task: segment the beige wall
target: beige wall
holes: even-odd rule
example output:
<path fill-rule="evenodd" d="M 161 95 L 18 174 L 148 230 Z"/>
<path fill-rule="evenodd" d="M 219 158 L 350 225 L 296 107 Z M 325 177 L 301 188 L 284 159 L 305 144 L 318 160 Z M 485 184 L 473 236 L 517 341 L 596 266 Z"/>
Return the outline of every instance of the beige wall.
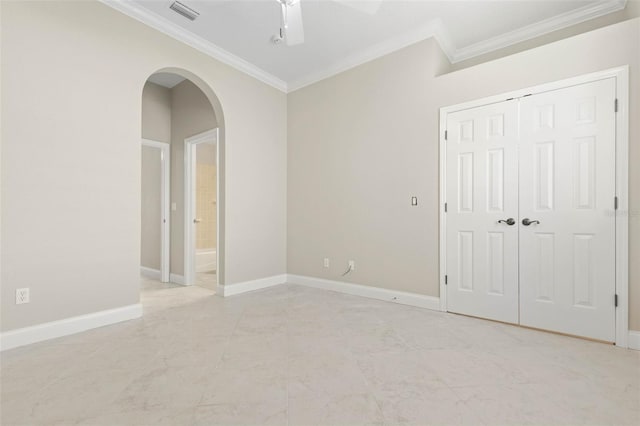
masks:
<path fill-rule="evenodd" d="M 1 330 L 4 331 L 137 303 L 139 299 L 141 163 L 141 92 L 147 77 L 161 69 L 182 69 L 212 96 L 214 91 L 223 112 L 221 170 L 225 210 L 224 257 L 219 265 L 225 285 L 286 273 L 286 95 L 97 2 L 2 2 L 1 25 L 2 144 L 1 185 L 2 209 L 1 240 Z M 31 287 L 31 304 L 17 306 L 13 302 L 16 288 Z"/>
<path fill-rule="evenodd" d="M 157 270 L 160 270 L 161 264 L 161 219 L 162 215 L 161 202 L 161 150 L 154 147 L 142 146 L 141 173 L 141 246 L 140 250 L 141 262 L 141 266 Z"/>
<path fill-rule="evenodd" d="M 449 74 L 438 46 L 430 39 L 289 94 L 288 100 L 288 272 L 438 296 L 438 204 L 439 179 L 438 126 L 439 108 L 492 95 L 626 64 L 630 65 L 631 102 L 630 163 L 640 163 L 640 122 L 636 119 L 640 113 L 640 23 L 635 19 Z M 640 330 L 640 264 L 633 259 L 640 259 L 640 169 L 632 166 L 630 170 L 630 328 Z M 340 277 L 350 259 L 356 260 L 356 271 L 344 278 Z M 331 269 L 323 269 L 323 257 L 331 257 Z M 410 207 L 410 196 L 420 199 L 417 207 Z"/>
<path fill-rule="evenodd" d="M 145 82 L 143 89 L 141 102 L 142 104 L 142 138 L 167 143 L 171 143 L 171 90 L 165 87 L 149 82 Z"/>
<path fill-rule="evenodd" d="M 178 210 L 172 211 L 171 228 L 171 270 L 173 274 L 184 275 L 184 190 L 184 140 L 190 137 L 217 127 L 216 116 L 210 103 L 204 94 L 191 82 L 186 80 L 171 89 L 171 103 L 172 107 L 171 128 L 171 142 L 172 170 L 171 195 L 172 203 L 176 204 Z"/>
<path fill-rule="evenodd" d="M 431 96 L 432 76 L 440 73 L 447 64 L 435 41 L 430 39 L 290 94 L 288 100 L 288 272 L 437 296 L 437 239 L 438 213 L 430 183 L 438 181 L 437 113 Z M 349 259 L 356 261 L 356 271 L 342 278 Z M 323 269 L 323 257 L 331 258 L 331 269 Z M 418 207 L 410 207 L 410 196 L 418 196 Z"/>
<path fill-rule="evenodd" d="M 153 269 L 160 270 L 161 264 L 161 232 L 160 228 L 161 214 L 161 158 L 159 149 L 142 146 L 141 177 L 141 266 Z M 161 142 L 170 143 L 171 137 L 171 94 L 169 89 L 147 81 L 144 86 L 142 94 L 142 138 Z"/>

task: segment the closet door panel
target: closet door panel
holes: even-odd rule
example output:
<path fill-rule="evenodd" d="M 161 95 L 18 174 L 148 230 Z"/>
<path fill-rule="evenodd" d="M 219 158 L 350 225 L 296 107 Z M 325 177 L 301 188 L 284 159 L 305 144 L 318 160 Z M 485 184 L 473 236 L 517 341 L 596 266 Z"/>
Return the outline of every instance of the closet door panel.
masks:
<path fill-rule="evenodd" d="M 446 158 L 447 165 L 446 188 L 446 198 L 448 203 L 446 244 L 448 285 L 447 289 L 448 311 L 513 323 L 518 323 L 518 274 L 517 211 L 518 207 L 517 194 L 517 101 L 509 101 L 456 112 L 448 115 L 447 128 L 448 132 Z M 510 218 L 514 220 L 512 226 L 505 222 Z"/>
<path fill-rule="evenodd" d="M 522 325 L 608 341 L 615 341 L 615 223 L 614 206 L 615 184 L 615 79 L 613 78 L 521 98 L 520 105 L 519 205 L 520 217 L 519 229 L 520 237 L 520 321 Z"/>

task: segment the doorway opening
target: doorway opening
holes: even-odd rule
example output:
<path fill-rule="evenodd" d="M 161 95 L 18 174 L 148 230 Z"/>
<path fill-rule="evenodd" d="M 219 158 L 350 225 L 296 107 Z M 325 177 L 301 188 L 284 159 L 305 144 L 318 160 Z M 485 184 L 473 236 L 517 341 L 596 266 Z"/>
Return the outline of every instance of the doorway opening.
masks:
<path fill-rule="evenodd" d="M 217 186 L 218 154 L 218 129 L 213 129 L 186 139 L 184 143 L 185 163 L 185 262 L 185 285 L 195 284 L 215 290 L 216 286 L 217 260 L 217 223 L 218 211 L 217 198 L 218 190 Z"/>
<path fill-rule="evenodd" d="M 157 279 L 164 283 L 169 282 L 170 278 L 170 267 L 169 263 L 170 249 L 170 204 L 169 200 L 170 188 L 170 144 L 147 139 L 143 139 L 141 149 L 141 192 L 142 196 L 141 209 L 141 272 L 146 276 Z"/>
<path fill-rule="evenodd" d="M 171 68 L 161 70 L 151 75 L 145 83 L 142 93 L 141 196 L 141 218 L 140 259 L 143 289 L 160 285 L 199 285 L 213 291 L 224 282 L 224 211 L 220 208 L 224 202 L 224 122 L 220 103 L 213 91 L 204 81 L 184 70 Z"/>

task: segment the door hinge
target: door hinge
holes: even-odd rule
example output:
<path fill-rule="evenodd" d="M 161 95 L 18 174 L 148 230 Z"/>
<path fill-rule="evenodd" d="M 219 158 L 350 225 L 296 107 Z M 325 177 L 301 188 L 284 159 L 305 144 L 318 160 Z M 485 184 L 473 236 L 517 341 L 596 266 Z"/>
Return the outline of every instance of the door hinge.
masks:
<path fill-rule="evenodd" d="M 614 102 L 614 112 L 618 112 L 618 99 L 616 98 Z"/>
<path fill-rule="evenodd" d="M 446 214 L 448 207 L 448 206 L 446 202 L 444 204 L 444 211 Z"/>
<path fill-rule="evenodd" d="M 448 275 L 445 275 L 445 285 L 448 285 Z"/>
<path fill-rule="evenodd" d="M 616 196 L 614 196 L 614 210 L 618 210 L 618 197 Z"/>
<path fill-rule="evenodd" d="M 614 296 L 614 306 L 617 307 L 618 307 L 618 296 L 616 293 Z"/>
<path fill-rule="evenodd" d="M 444 139 L 447 140 L 448 140 L 448 130 L 445 130 L 444 135 Z"/>

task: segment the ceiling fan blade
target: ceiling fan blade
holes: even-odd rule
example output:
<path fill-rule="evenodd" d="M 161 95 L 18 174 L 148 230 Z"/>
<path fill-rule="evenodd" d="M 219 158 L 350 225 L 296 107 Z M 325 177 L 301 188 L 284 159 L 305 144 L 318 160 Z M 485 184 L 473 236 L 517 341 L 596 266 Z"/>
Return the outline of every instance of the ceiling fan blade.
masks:
<path fill-rule="evenodd" d="M 284 24 L 284 28 L 286 44 L 290 46 L 300 44 L 304 42 L 304 33 L 301 9 L 301 2 L 298 1 L 294 3 L 287 3 L 283 4 L 285 16 Z"/>
<path fill-rule="evenodd" d="M 381 5 L 382 0 L 333 0 L 340 4 L 365 13 L 373 15 L 377 13 Z"/>

